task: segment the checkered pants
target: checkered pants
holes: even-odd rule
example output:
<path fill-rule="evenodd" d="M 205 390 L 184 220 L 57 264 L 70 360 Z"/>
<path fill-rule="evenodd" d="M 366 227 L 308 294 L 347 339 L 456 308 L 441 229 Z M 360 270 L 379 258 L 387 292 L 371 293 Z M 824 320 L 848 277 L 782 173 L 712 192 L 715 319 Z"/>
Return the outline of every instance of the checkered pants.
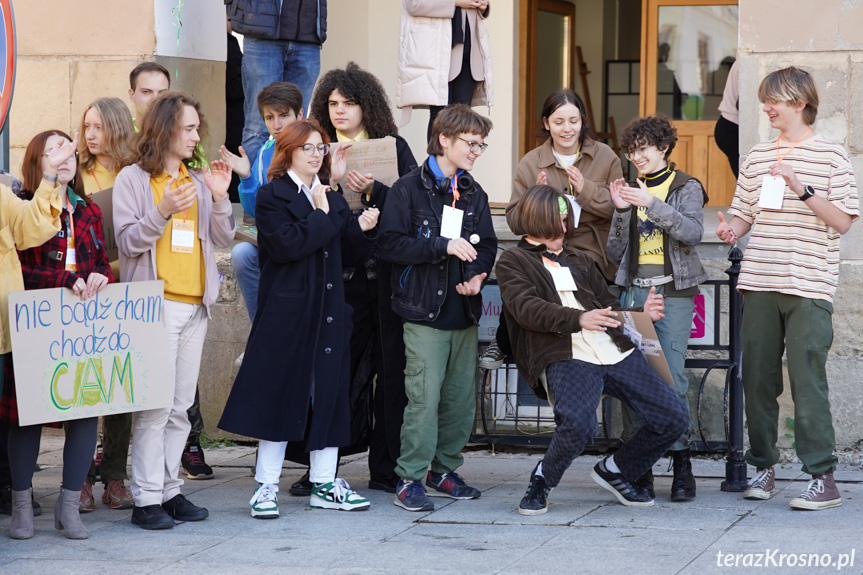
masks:
<path fill-rule="evenodd" d="M 634 480 L 647 472 L 689 426 L 689 418 L 686 407 L 673 391 L 648 365 L 642 354 L 637 350 L 615 365 L 597 365 L 577 360 L 554 362 L 546 367 L 546 376 L 555 401 L 554 406 L 556 429 L 542 464 L 542 472 L 549 486 L 554 487 L 559 483 L 564 472 L 597 434 L 596 410 L 604 393 L 620 400 L 643 418 L 644 424 L 615 455 L 614 461 L 627 479 Z"/>

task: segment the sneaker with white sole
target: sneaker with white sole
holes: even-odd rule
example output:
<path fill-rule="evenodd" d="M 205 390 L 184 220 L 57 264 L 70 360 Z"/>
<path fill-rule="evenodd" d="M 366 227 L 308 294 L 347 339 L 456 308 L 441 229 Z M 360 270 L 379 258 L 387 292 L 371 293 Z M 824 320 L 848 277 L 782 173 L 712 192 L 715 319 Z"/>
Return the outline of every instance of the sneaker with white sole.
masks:
<path fill-rule="evenodd" d="M 841 506 L 842 502 L 841 496 L 835 483 L 832 473 L 818 475 L 813 475 L 813 479 L 807 484 L 807 486 L 800 495 L 789 502 L 789 506 L 794 509 L 805 510 L 821 510 Z"/>
<path fill-rule="evenodd" d="M 277 501 L 278 486 L 271 484 L 260 484 L 249 502 L 251 509 L 251 517 L 259 519 L 277 519 L 279 516 Z"/>
<path fill-rule="evenodd" d="M 484 352 L 478 357 L 478 364 L 480 368 L 492 371 L 501 368 L 505 360 L 506 356 L 499 346 L 496 339 L 491 341 L 491 342 Z"/>
<path fill-rule="evenodd" d="M 767 500 L 773 496 L 775 489 L 775 475 L 774 466 L 758 470 L 756 474 L 749 482 L 743 495 L 744 499 Z"/>
<path fill-rule="evenodd" d="M 337 477 L 333 482 L 321 484 L 314 484 L 310 497 L 310 506 L 314 509 L 331 509 L 347 511 L 360 511 L 367 510 L 370 506 L 370 501 L 351 489 L 347 482 Z"/>
<path fill-rule="evenodd" d="M 591 472 L 592 479 L 599 485 L 614 495 L 620 503 L 626 506 L 641 507 L 654 506 L 654 501 L 647 492 L 637 490 L 632 484 L 622 473 L 610 471 L 606 465 L 607 457 L 595 465 Z"/>

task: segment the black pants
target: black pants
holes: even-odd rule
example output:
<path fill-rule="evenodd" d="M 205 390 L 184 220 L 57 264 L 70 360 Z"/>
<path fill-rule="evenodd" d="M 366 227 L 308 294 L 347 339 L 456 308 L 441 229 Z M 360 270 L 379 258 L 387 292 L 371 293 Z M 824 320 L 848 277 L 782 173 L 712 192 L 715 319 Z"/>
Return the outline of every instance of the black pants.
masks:
<path fill-rule="evenodd" d="M 715 125 L 714 134 L 716 143 L 719 148 L 727 157 L 731 168 L 736 178 L 739 178 L 739 126 L 724 117 L 720 116 Z"/>
<path fill-rule="evenodd" d="M 470 58 L 471 46 L 469 29 L 466 26 L 465 35 L 465 42 L 464 46 L 461 70 L 459 74 L 449 82 L 448 104 L 453 104 L 460 103 L 470 106 L 476 85 L 476 81 L 473 77 L 471 71 Z M 430 106 L 430 116 L 427 131 L 427 140 L 431 140 L 432 129 L 434 121 L 438 114 L 444 107 L 442 106 Z"/>
<path fill-rule="evenodd" d="M 689 415 L 683 403 L 674 392 L 649 366 L 641 353 L 637 350 L 615 365 L 597 365 L 577 360 L 553 362 L 545 370 L 554 399 L 553 407 L 556 429 L 542 463 L 542 472 L 550 487 L 556 486 L 572 462 L 592 440 L 598 431 L 596 410 L 604 393 L 620 400 L 643 418 L 644 423 L 613 457 L 623 476 L 632 481 L 642 476 L 689 427 Z"/>

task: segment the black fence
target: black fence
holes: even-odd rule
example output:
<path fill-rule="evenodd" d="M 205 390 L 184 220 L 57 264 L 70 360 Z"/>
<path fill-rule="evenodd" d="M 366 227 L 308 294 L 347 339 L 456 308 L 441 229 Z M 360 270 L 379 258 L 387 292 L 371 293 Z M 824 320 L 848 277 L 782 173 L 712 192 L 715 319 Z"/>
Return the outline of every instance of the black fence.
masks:
<path fill-rule="evenodd" d="M 686 368 L 702 371 L 693 413 L 694 434 L 691 445 L 695 452 L 726 453 L 726 477 L 722 485 L 723 491 L 743 491 L 746 486 L 746 466 L 743 454 L 743 397 L 740 364 L 741 355 L 740 334 L 742 299 L 736 288 L 743 252 L 734 247 L 729 254 L 730 267 L 726 271 L 728 280 L 711 280 L 703 284 L 714 291 L 710 307 L 704 310 L 704 317 L 711 319 L 712 335 L 707 342 L 688 345 Z M 500 369 L 492 371 L 479 369 L 477 380 L 477 417 L 472 442 L 498 445 L 547 447 L 555 428 L 551 405 L 534 395 L 525 381 L 519 377 L 515 365 L 507 363 Z M 594 446 L 614 448 L 622 445 L 623 424 L 619 412 L 619 402 L 605 396 L 597 411 L 599 434 L 594 439 Z M 720 405 L 722 409 L 722 429 L 719 438 L 705 430 L 705 422 L 710 416 L 717 420 L 716 404 L 710 405 L 705 394 L 710 376 L 716 372 L 724 372 Z"/>

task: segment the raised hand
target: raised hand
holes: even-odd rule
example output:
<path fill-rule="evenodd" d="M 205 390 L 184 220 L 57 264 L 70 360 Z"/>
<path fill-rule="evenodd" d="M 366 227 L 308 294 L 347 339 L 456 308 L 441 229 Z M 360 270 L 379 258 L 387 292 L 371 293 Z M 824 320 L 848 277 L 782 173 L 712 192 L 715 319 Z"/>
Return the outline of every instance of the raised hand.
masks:
<path fill-rule="evenodd" d="M 347 170 L 347 163 L 348 151 L 354 143 L 350 142 L 348 143 L 341 143 L 335 146 L 331 147 L 331 156 L 330 181 L 331 185 L 335 185 L 344 177 Z M 333 151 L 333 147 L 336 149 Z"/>
<path fill-rule="evenodd" d="M 375 181 L 373 175 L 370 173 L 366 174 L 362 174 L 356 170 L 351 170 L 347 175 L 347 187 L 354 192 L 365 194 L 370 194 Z"/>
<path fill-rule="evenodd" d="M 730 225 L 726 220 L 721 210 L 718 214 L 719 223 L 716 230 L 716 234 L 722 242 L 729 244 L 733 244 L 737 242 L 738 238 L 732 227 Z"/>
<path fill-rule="evenodd" d="M 619 189 L 620 197 L 626 202 L 632 205 L 640 207 L 648 207 L 652 202 L 654 197 L 650 193 L 646 185 L 641 180 L 637 180 L 639 188 L 635 188 L 625 185 L 620 186 Z"/>
<path fill-rule="evenodd" d="M 372 207 L 364 210 L 358 219 L 360 227 L 363 232 L 366 232 L 374 228 L 377 224 L 379 218 L 380 212 L 379 208 Z"/>
<path fill-rule="evenodd" d="M 312 196 L 313 202 L 316 209 L 321 209 L 325 213 L 329 213 L 329 204 L 325 193 L 330 190 L 329 186 L 319 185 L 313 189 Z M 360 225 L 362 229 L 362 221 Z"/>
<path fill-rule="evenodd" d="M 612 201 L 616 208 L 620 210 L 625 210 L 630 208 L 631 204 L 622 198 L 620 191 L 626 184 L 624 179 L 620 178 L 611 182 L 609 188 Z"/>
<path fill-rule="evenodd" d="M 56 176 L 59 169 L 62 165 L 74 155 L 78 147 L 79 135 L 79 131 L 73 131 L 72 141 L 65 143 L 59 147 L 51 149 L 48 153 L 47 160 L 48 167 L 45 171 L 48 176 Z"/>
<path fill-rule="evenodd" d="M 603 309 L 599 309 L 583 312 L 579 317 L 579 323 L 584 330 L 605 331 L 609 328 L 617 327 L 621 324 L 617 319 L 617 312 L 612 311 L 611 306 Z"/>
<path fill-rule="evenodd" d="M 248 178 L 251 174 L 251 163 L 242 146 L 239 147 L 240 156 L 238 156 L 229 151 L 223 144 L 219 150 L 221 159 L 226 162 L 237 175 L 242 178 Z"/>
<path fill-rule="evenodd" d="M 568 177 L 570 183 L 573 187 L 575 192 L 579 193 L 582 191 L 584 184 L 584 176 L 573 164 L 567 168 Z"/>
<path fill-rule="evenodd" d="M 219 202 L 227 199 L 231 180 L 231 169 L 227 161 L 221 160 L 214 160 L 210 165 L 210 171 L 204 173 L 204 179 L 207 186 L 211 191 L 213 202 Z"/>
<path fill-rule="evenodd" d="M 547 185 L 547 175 L 544 171 L 540 171 L 537 177 L 536 181 L 536 185 Z"/>
<path fill-rule="evenodd" d="M 192 182 L 183 185 L 176 189 L 171 189 L 176 180 L 172 177 L 166 184 L 162 199 L 156 207 L 163 219 L 168 220 L 174 214 L 182 212 L 191 207 L 194 203 L 196 195 L 196 191 Z"/>

